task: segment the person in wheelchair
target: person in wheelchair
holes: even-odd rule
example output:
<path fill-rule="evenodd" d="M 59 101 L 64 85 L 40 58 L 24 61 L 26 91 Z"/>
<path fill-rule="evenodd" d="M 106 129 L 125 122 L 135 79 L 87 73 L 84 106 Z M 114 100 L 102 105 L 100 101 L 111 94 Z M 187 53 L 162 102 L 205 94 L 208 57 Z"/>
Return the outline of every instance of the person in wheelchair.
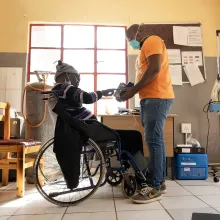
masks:
<path fill-rule="evenodd" d="M 92 104 L 96 102 L 104 96 L 112 96 L 114 93 L 114 89 L 109 89 L 100 91 L 92 92 L 87 93 L 89 92 L 84 91 L 79 88 L 80 79 L 80 75 L 76 69 L 72 66 L 62 62 L 63 61 L 58 61 L 58 65 L 56 67 L 57 70 L 55 76 L 55 80 L 56 84 L 55 85 L 52 89 L 52 91 L 55 91 L 59 97 L 61 101 L 65 106 L 67 110 L 71 115 L 72 116 L 78 119 L 86 120 L 91 119 L 97 119 L 95 115 L 89 110 L 82 106 L 84 104 Z"/>
<path fill-rule="evenodd" d="M 88 92 L 84 91 L 79 88 L 80 79 L 80 75 L 78 71 L 72 66 L 59 60 L 56 68 L 57 70 L 54 78 L 56 83 L 52 89 L 52 91 L 56 92 L 60 99 L 60 100 L 70 115 L 77 119 L 85 120 L 92 119 L 97 120 L 96 116 L 89 110 L 82 106 L 84 104 L 92 104 L 96 102 L 104 96 L 111 96 L 115 93 L 115 89 L 109 89 L 100 91 L 92 92 Z M 125 130 L 116 130 L 122 140 L 122 149 L 127 150 L 133 155 L 139 151 L 143 154 L 143 146 L 141 136 L 137 132 Z M 56 119 L 57 115 L 51 110 L 55 104 L 51 99 L 49 109 L 54 122 L 55 127 Z"/>
<path fill-rule="evenodd" d="M 72 66 L 62 62 L 63 61 L 58 61 L 58 65 L 56 67 L 57 70 L 55 76 L 55 80 L 56 82 L 51 91 L 56 94 L 61 104 L 62 102 L 63 110 L 68 112 L 69 115 L 75 119 L 83 120 L 87 123 L 94 123 L 91 121 L 97 120 L 96 116 L 90 111 L 83 106 L 83 104 L 91 104 L 96 102 L 104 96 L 113 96 L 115 89 L 110 89 L 99 91 L 89 93 L 80 89 L 79 86 L 80 80 L 80 76 L 77 70 Z M 142 137 L 140 132 L 131 130 L 113 130 L 103 125 L 102 127 L 98 122 L 92 127 L 90 127 L 94 131 L 90 134 L 89 138 L 96 142 L 101 139 L 103 141 L 106 132 L 109 133 L 114 133 L 113 136 L 119 137 L 120 141 L 120 152 L 124 151 L 125 153 L 120 155 L 120 162 L 122 167 L 125 167 L 122 169 L 128 169 L 131 165 L 135 171 L 136 183 L 140 178 L 144 178 L 144 174 L 146 170 L 147 165 L 145 159 L 143 155 L 143 148 Z M 56 105 L 57 99 L 50 98 L 48 102 L 49 110 L 55 125 L 56 122 L 55 137 L 55 142 L 58 141 L 61 147 L 60 149 L 60 153 L 56 154 L 59 158 L 57 157 L 60 161 L 65 160 L 65 154 L 62 146 L 66 144 L 65 139 L 62 138 L 63 129 L 57 131 L 57 115 L 54 110 Z M 110 179 L 107 180 L 107 182 L 114 186 L 120 184 L 122 180 L 122 174 L 117 170 L 115 174 L 111 169 L 111 164 L 109 168 L 110 171 L 107 176 L 117 178 L 118 172 L 121 176 L 118 181 L 114 182 Z M 130 191 L 125 190 L 129 196 L 133 195 L 136 190 L 136 185 L 137 184 L 133 183 L 133 187 Z M 99 145 L 104 157 L 105 157 L 106 147 L 106 142 Z M 63 162 L 65 166 L 69 165 L 64 161 Z M 128 179 L 125 181 L 131 182 L 133 180 Z M 68 134 L 66 132 L 65 137 L 68 138 Z M 130 182 L 128 185 L 123 187 L 129 187 Z M 74 187 L 68 187 L 72 189 Z M 107 157 L 104 159 L 109 159 Z M 122 161 L 126 163 L 121 163 Z M 59 119 L 58 122 L 59 125 Z"/>

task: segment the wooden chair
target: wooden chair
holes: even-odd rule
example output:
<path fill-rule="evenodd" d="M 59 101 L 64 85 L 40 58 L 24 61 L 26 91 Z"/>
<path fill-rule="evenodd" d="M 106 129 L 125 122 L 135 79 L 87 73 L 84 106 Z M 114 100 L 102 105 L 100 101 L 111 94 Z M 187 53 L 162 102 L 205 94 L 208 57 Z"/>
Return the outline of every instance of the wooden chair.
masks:
<path fill-rule="evenodd" d="M 33 166 L 34 160 L 34 158 L 29 158 L 25 156 L 30 153 L 38 152 L 41 146 L 41 142 L 30 140 L 10 139 L 10 104 L 9 102 L 3 103 L 5 102 L 0 102 L 0 109 L 4 109 L 5 114 L 4 115 L 0 115 L 0 121 L 4 121 L 4 139 L 0 141 L 0 153 L 3 153 L 3 159 L 0 159 L 0 169 L 2 169 L 2 183 L 3 187 L 8 185 L 9 171 L 11 169 L 15 169 L 16 171 L 16 185 L 17 197 L 22 197 L 24 196 L 25 188 L 25 169 Z M 11 153 L 16 153 L 16 158 L 11 158 Z"/>

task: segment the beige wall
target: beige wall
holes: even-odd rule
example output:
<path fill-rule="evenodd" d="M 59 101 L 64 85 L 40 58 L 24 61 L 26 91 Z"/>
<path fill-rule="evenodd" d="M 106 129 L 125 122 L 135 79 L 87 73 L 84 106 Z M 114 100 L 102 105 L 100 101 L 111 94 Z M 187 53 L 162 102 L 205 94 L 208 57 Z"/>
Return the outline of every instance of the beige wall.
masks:
<path fill-rule="evenodd" d="M 43 22 L 59 22 L 101 24 L 99 23 L 106 24 L 129 25 L 133 23 L 172 22 L 201 22 L 203 25 L 203 36 L 206 56 L 216 56 L 216 49 L 215 30 L 219 28 L 220 30 L 220 21 L 219 17 L 220 7 L 220 0 L 152 0 L 139 0 L 135 1 L 127 0 L 65 0 L 62 1 L 58 0 L 0 0 L 1 5 L 0 10 L 0 52 L 15 52 L 22 53 L 27 52 L 28 38 L 28 29 L 29 23 L 34 22 L 42 23 Z"/>

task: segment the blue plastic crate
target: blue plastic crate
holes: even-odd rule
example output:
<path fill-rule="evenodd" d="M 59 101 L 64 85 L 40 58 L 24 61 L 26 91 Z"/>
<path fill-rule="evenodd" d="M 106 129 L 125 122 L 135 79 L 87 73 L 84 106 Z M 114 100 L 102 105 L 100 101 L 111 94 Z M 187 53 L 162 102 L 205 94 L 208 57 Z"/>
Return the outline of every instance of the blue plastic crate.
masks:
<path fill-rule="evenodd" d="M 175 157 L 175 173 L 176 179 L 189 180 L 204 180 L 208 178 L 208 159 L 207 154 L 177 154 Z"/>

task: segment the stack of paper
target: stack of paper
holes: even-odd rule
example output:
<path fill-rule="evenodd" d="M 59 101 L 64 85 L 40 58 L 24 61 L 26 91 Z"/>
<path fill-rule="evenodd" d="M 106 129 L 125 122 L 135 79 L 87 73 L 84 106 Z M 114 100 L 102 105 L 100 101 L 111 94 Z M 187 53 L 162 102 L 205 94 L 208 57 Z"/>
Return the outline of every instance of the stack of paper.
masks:
<path fill-rule="evenodd" d="M 184 84 L 182 82 L 182 66 L 180 65 L 170 65 L 170 73 L 172 81 L 172 85 L 180 85 Z"/>
<path fill-rule="evenodd" d="M 192 86 L 196 85 L 200 83 L 203 83 L 204 81 L 203 75 L 202 74 L 198 66 L 197 65 L 189 64 L 190 65 L 186 65 L 184 68 L 184 70 L 186 74 L 191 85 Z"/>

